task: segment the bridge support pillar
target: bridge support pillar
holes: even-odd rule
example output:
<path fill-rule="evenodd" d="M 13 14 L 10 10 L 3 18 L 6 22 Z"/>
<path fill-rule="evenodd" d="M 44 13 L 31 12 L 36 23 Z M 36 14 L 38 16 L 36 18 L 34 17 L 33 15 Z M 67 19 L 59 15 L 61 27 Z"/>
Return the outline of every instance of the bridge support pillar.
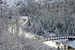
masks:
<path fill-rule="evenodd" d="M 64 50 L 68 50 L 68 46 L 66 45 L 64 45 Z"/>

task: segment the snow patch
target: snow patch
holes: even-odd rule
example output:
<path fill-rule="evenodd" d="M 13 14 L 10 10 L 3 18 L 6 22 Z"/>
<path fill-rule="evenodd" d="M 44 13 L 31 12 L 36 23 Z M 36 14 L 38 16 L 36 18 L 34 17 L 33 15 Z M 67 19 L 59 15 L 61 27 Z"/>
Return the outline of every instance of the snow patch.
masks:
<path fill-rule="evenodd" d="M 73 48 L 75 48 L 75 40 L 73 41 L 71 41 L 67 43 L 67 45 Z"/>

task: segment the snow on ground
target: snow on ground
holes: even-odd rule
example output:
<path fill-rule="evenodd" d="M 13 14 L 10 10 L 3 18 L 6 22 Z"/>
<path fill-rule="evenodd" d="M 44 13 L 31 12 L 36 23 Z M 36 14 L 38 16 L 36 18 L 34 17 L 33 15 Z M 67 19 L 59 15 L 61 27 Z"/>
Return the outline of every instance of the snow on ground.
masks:
<path fill-rule="evenodd" d="M 75 40 L 71 41 L 70 41 L 66 44 L 69 46 L 73 48 L 75 48 Z"/>
<path fill-rule="evenodd" d="M 54 40 L 54 41 L 59 43 L 66 44 L 68 41 L 68 39 L 60 39 L 58 40 Z"/>
<path fill-rule="evenodd" d="M 57 42 L 51 41 L 42 42 L 46 45 L 48 45 L 48 46 L 57 48 L 58 47 L 56 43 Z"/>
<path fill-rule="evenodd" d="M 59 40 L 55 40 L 55 41 L 64 45 L 71 46 L 69 47 L 75 48 L 75 40 L 71 41 L 70 41 L 67 39 L 61 39 Z"/>

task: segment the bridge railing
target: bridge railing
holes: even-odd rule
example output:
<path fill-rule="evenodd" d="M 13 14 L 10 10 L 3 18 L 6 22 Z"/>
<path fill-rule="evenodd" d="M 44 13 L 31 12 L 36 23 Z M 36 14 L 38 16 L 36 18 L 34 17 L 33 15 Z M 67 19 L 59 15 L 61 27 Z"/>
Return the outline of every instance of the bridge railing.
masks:
<path fill-rule="evenodd" d="M 53 40 L 64 39 L 75 38 L 75 36 L 55 36 L 53 37 L 47 37 L 47 40 Z"/>

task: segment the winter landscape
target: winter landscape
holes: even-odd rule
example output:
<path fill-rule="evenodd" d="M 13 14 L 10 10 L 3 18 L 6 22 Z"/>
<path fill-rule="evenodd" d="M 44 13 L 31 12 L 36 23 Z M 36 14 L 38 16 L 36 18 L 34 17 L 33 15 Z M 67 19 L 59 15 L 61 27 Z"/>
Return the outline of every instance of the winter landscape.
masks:
<path fill-rule="evenodd" d="M 75 50 L 75 0 L 0 0 L 0 50 Z"/>

